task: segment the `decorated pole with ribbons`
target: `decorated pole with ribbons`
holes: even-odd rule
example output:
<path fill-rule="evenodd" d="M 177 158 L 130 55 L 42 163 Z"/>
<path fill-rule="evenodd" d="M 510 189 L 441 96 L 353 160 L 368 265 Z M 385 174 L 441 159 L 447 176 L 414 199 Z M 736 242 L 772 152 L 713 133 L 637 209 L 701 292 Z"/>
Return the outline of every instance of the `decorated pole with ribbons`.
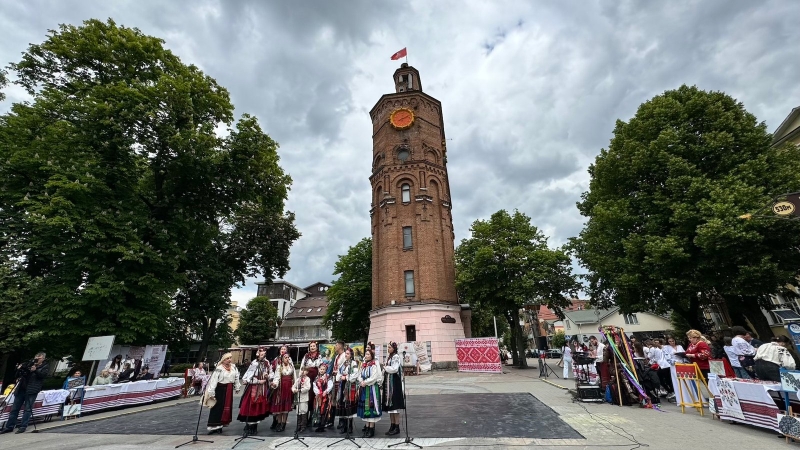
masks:
<path fill-rule="evenodd" d="M 641 400 L 646 401 L 646 408 L 656 409 L 643 387 L 639 382 L 634 366 L 633 357 L 628 343 L 628 339 L 622 328 L 608 326 L 597 329 L 606 336 L 608 344 L 619 361 L 622 366 L 623 372 L 625 376 L 633 387 L 637 390 Z M 619 377 L 617 377 L 618 385 L 618 393 L 621 405 L 622 395 L 621 389 L 619 386 Z M 616 343 L 619 339 L 619 344 Z M 617 369 L 615 364 L 615 371 Z"/>

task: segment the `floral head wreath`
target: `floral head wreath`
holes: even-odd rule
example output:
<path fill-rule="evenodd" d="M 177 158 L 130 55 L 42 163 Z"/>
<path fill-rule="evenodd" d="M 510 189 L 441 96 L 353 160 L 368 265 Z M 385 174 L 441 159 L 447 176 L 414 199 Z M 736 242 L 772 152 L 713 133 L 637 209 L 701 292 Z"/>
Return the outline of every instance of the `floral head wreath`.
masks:
<path fill-rule="evenodd" d="M 266 346 L 258 346 L 257 351 L 257 352 L 260 351 L 265 351 L 267 350 Z"/>
<path fill-rule="evenodd" d="M 309 349 L 312 344 L 316 346 L 317 348 L 318 349 L 319 349 L 319 345 L 317 341 L 310 341 L 308 345 L 309 345 Z"/>
<path fill-rule="evenodd" d="M 329 362 L 326 360 L 322 360 L 319 365 L 319 367 L 320 367 L 324 366 L 329 367 Z"/>
<path fill-rule="evenodd" d="M 398 344 L 397 343 L 392 341 L 391 343 L 390 341 L 388 345 L 394 349 L 394 353 L 397 353 L 398 348 Z"/>

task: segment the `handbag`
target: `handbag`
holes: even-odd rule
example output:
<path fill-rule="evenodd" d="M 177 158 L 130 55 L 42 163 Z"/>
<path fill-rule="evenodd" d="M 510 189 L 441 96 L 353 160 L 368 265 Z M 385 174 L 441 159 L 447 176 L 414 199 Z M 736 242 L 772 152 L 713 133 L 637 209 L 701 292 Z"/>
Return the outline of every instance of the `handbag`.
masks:
<path fill-rule="evenodd" d="M 563 368 L 564 366 L 564 362 L 563 358 L 559 360 L 556 365 L 558 366 L 556 367 Z"/>

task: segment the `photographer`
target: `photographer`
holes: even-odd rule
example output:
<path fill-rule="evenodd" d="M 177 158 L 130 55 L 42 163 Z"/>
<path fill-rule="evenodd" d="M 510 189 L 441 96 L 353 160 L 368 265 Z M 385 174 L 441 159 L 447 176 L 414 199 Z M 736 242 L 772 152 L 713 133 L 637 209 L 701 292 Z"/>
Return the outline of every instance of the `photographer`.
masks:
<path fill-rule="evenodd" d="M 49 366 L 46 360 L 45 352 L 41 352 L 36 355 L 34 359 L 23 364 L 17 365 L 17 370 L 16 377 L 18 381 L 14 396 L 14 403 L 4 429 L 0 430 L 0 434 L 11 432 L 15 427 L 20 409 L 24 406 L 25 408 L 21 422 L 16 433 L 24 433 L 33 413 L 33 406 L 38 394 L 42 389 L 43 382 L 49 371 Z"/>

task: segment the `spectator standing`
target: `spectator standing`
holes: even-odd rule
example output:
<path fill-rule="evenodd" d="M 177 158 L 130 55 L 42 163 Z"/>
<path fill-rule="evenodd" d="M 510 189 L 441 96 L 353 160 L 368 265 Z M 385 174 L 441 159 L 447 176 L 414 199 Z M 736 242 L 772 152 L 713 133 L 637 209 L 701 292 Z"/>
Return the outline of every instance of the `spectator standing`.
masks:
<path fill-rule="evenodd" d="M 734 364 L 733 359 L 729 358 L 734 371 L 737 377 L 748 379 L 753 378 L 755 374 L 755 362 L 754 358 L 756 353 L 755 349 L 747 339 L 748 332 L 741 326 L 734 326 L 731 330 L 735 336 L 731 340 L 731 345 L 734 356 L 737 360 L 738 364 Z"/>
<path fill-rule="evenodd" d="M 43 382 L 49 372 L 49 365 L 46 360 L 46 353 L 40 352 L 32 360 L 17 366 L 16 378 L 20 380 L 15 392 L 14 402 L 8 419 L 4 428 L 0 430 L 0 434 L 7 433 L 13 431 L 16 425 L 20 409 L 25 408 L 23 414 L 22 420 L 17 429 L 16 433 L 24 433 L 32 416 L 34 403 L 38 394 L 42 390 Z"/>
<path fill-rule="evenodd" d="M 707 379 L 710 368 L 709 360 L 711 356 L 711 351 L 709 345 L 704 339 L 701 333 L 698 330 L 692 329 L 686 333 L 690 343 L 689 347 L 686 351 L 686 356 L 690 362 L 696 363 L 702 374 Z"/>

